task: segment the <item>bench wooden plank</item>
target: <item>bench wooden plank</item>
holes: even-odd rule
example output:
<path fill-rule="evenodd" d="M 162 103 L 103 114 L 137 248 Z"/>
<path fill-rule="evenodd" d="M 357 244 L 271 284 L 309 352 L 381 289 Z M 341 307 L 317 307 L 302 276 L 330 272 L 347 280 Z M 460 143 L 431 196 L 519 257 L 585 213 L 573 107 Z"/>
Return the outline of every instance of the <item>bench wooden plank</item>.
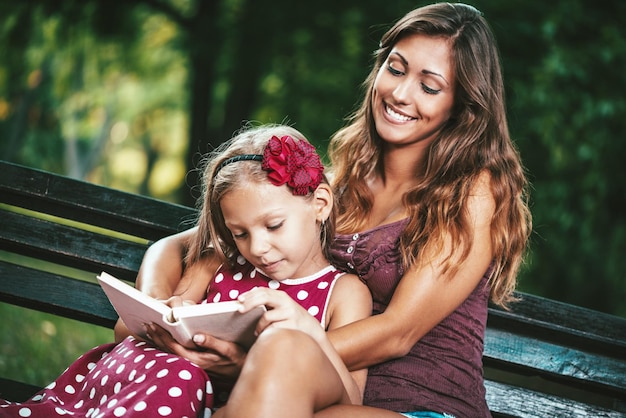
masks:
<path fill-rule="evenodd" d="M 619 317 L 538 296 L 518 292 L 519 302 L 512 304 L 509 312 L 500 308 L 491 307 L 489 314 L 489 324 L 497 326 L 503 324 L 514 325 L 516 331 L 540 335 L 544 338 L 575 345 L 582 349 L 599 351 L 626 360 L 626 318 Z"/>
<path fill-rule="evenodd" d="M 526 375 L 537 375 L 550 379 L 568 383 L 577 386 L 593 386 L 596 391 L 610 394 L 614 396 L 626 396 L 626 362 L 604 355 L 579 350 L 511 332 L 489 327 L 486 331 L 484 356 L 485 364 L 496 368 L 504 365 L 507 370 L 514 366 Z"/>
<path fill-rule="evenodd" d="M 31 397 L 41 389 L 37 386 L 22 382 L 17 382 L 13 380 L 0 377 L 0 398 L 14 402 L 21 402 L 25 401 Z"/>
<path fill-rule="evenodd" d="M 153 240 L 186 229 L 192 225 L 195 219 L 195 210 L 181 205 L 167 203 L 147 197 L 132 194 L 26 167 L 6 162 L 0 160 L 0 169 L 2 176 L 0 183 L 0 194 L 2 194 L 2 202 L 34 210 L 41 210 L 46 213 Z"/>
<path fill-rule="evenodd" d="M 12 212 L 1 211 L 3 219 L 3 229 L 0 235 L 0 249 L 91 272 L 98 273 L 104 270 L 125 280 L 134 280 L 146 249 L 146 245 L 96 233 Z"/>
<path fill-rule="evenodd" d="M 98 325 L 113 328 L 118 316 L 98 284 L 79 280 L 22 266 L 0 261 L 0 300 L 12 304 Z"/>
<path fill-rule="evenodd" d="M 487 402 L 494 417 L 547 418 L 624 418 L 626 414 L 619 412 L 572 400 L 492 381 L 486 380 L 485 384 L 487 395 Z"/>

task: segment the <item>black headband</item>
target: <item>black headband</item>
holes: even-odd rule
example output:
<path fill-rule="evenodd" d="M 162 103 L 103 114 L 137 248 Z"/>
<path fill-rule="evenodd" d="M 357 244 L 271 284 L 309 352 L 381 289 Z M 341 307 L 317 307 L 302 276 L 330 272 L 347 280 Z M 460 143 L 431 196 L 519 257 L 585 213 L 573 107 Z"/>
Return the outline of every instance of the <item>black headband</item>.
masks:
<path fill-rule="evenodd" d="M 215 172 L 214 176 L 216 176 L 223 167 L 232 163 L 242 161 L 257 161 L 261 162 L 263 158 L 263 155 L 257 154 L 240 154 L 242 155 L 237 155 L 229 158 L 223 161 L 218 167 Z"/>

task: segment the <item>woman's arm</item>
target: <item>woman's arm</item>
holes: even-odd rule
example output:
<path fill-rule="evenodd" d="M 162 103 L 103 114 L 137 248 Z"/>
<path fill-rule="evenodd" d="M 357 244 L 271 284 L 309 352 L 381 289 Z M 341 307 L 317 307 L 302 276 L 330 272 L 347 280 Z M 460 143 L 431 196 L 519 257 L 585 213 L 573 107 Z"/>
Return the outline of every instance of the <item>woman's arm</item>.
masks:
<path fill-rule="evenodd" d="M 166 300 L 173 295 L 179 285 L 183 275 L 184 265 L 184 257 L 189 246 L 189 242 L 197 232 L 197 227 L 195 227 L 177 234 L 165 237 L 152 244 L 147 250 L 142 261 L 138 274 L 136 283 L 136 287 L 143 292 L 155 298 Z"/>
<path fill-rule="evenodd" d="M 196 232 L 196 227 L 175 235 L 165 237 L 155 242 L 146 250 L 138 274 L 135 285 L 141 291 L 157 299 L 166 300 L 170 299 L 179 285 L 183 275 L 183 260 L 189 241 Z M 114 328 L 115 341 L 119 342 L 131 334 L 122 321 L 118 319 Z"/>
<path fill-rule="evenodd" d="M 447 250 L 456 255 L 449 244 L 441 255 L 432 255 L 430 263 L 419 269 L 415 268 L 407 271 L 401 280 L 385 312 L 356 322 L 329 332 L 329 337 L 350 370 L 359 369 L 405 355 L 415 343 L 452 312 L 468 297 L 478 284 L 493 259 L 491 244 L 490 223 L 495 207 L 489 184 L 488 176 L 483 176 L 473 188 L 467 211 L 473 243 L 468 256 L 463 263 L 459 265 L 453 277 L 442 273 L 441 265 Z"/>

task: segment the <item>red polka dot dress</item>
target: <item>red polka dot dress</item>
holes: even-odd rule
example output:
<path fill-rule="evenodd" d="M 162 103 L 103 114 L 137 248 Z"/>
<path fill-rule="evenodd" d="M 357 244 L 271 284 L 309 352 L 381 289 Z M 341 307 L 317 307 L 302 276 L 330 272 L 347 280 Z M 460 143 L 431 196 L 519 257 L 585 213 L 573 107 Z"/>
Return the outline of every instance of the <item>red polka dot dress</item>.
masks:
<path fill-rule="evenodd" d="M 56 380 L 26 402 L 16 403 L 0 399 L 0 417 L 32 417 L 36 418 L 79 417 L 91 418 L 118 417 L 148 418 L 169 417 L 173 418 L 194 417 L 210 417 L 214 406 L 214 388 L 207 373 L 193 363 L 179 356 L 163 352 L 147 342 L 128 337 L 119 344 L 108 344 L 96 347 L 80 357 Z M 313 276 L 276 282 L 266 277 L 243 259 L 239 257 L 237 270 L 220 269 L 209 289 L 207 298 L 203 303 L 236 299 L 239 294 L 256 287 L 268 287 L 283 290 L 297 301 L 323 324 L 330 294 L 335 282 L 342 274 L 330 266 Z M 220 404 L 227 399 L 227 388 L 221 388 L 215 404 Z"/>
<path fill-rule="evenodd" d="M 307 277 L 278 281 L 270 279 L 245 260 L 242 256 L 237 259 L 238 267 L 232 270 L 220 269 L 209 287 L 206 302 L 214 302 L 236 300 L 240 294 L 257 287 L 267 287 L 283 291 L 303 307 L 324 326 L 326 322 L 326 312 L 332 289 L 337 279 L 343 274 L 330 265 L 313 275 Z"/>

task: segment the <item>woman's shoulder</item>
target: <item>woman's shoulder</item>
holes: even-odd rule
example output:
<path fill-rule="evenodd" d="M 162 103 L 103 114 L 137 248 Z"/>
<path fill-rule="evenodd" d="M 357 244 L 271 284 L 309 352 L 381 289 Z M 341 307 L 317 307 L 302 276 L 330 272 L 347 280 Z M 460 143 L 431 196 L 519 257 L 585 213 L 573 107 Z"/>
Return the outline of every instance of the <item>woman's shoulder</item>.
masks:
<path fill-rule="evenodd" d="M 492 188 L 492 177 L 491 173 L 484 169 L 477 177 L 470 186 L 469 198 L 467 204 L 467 210 L 471 218 L 479 217 L 484 218 L 488 217 L 490 219 L 496 208 L 494 195 L 494 191 Z"/>

